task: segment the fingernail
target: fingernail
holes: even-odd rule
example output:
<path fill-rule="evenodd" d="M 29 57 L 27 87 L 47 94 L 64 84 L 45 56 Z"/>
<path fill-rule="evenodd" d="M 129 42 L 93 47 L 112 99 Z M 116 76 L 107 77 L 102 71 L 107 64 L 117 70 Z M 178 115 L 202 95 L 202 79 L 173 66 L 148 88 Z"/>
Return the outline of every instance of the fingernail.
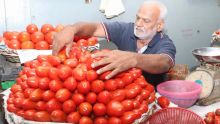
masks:
<path fill-rule="evenodd" d="M 90 56 L 93 58 L 95 58 L 95 55 L 93 54 Z"/>
<path fill-rule="evenodd" d="M 98 71 L 95 73 L 100 74 L 100 70 L 96 70 Z"/>
<path fill-rule="evenodd" d="M 108 76 L 106 76 L 105 79 L 107 80 L 111 77 Z"/>
<path fill-rule="evenodd" d="M 91 67 L 94 68 L 96 66 L 93 64 L 91 64 Z"/>

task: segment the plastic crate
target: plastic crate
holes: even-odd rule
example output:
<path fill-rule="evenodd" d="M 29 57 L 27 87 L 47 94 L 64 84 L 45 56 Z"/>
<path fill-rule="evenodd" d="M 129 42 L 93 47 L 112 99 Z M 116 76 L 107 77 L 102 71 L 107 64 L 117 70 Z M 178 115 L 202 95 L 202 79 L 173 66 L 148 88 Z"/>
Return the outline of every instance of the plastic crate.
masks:
<path fill-rule="evenodd" d="M 8 89 L 9 88 L 14 84 L 15 84 L 15 83 L 14 79 L 13 81 L 7 81 L 1 82 L 1 89 L 4 90 Z"/>

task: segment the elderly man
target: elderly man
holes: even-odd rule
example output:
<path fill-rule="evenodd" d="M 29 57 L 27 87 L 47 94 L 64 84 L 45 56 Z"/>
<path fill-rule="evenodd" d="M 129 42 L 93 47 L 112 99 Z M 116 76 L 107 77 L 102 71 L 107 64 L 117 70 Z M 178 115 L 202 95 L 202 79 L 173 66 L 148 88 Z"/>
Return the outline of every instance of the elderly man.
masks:
<path fill-rule="evenodd" d="M 94 68 L 98 66 L 105 65 L 105 66 L 96 71 L 99 74 L 110 70 L 112 71 L 106 78 L 108 79 L 121 72 L 130 69 L 128 68 L 136 67 L 142 69 L 147 80 L 155 86 L 164 80 L 165 73 L 174 65 L 175 59 L 176 50 L 175 46 L 172 41 L 167 35 L 163 33 L 164 25 L 164 19 L 167 13 L 167 9 L 165 5 L 158 1 L 154 0 L 148 0 L 143 3 L 140 7 L 137 13 L 135 23 L 111 22 L 113 23 L 88 23 L 82 22 L 67 26 L 59 33 L 55 35 L 53 43 L 53 54 L 57 54 L 59 50 L 66 46 L 68 51 L 71 49 L 72 43 L 74 35 L 83 36 L 90 36 L 105 37 L 109 41 L 114 42 L 117 46 L 119 50 L 114 50 L 110 52 L 100 52 L 93 55 L 93 57 L 104 57 L 99 61 L 92 64 Z"/>

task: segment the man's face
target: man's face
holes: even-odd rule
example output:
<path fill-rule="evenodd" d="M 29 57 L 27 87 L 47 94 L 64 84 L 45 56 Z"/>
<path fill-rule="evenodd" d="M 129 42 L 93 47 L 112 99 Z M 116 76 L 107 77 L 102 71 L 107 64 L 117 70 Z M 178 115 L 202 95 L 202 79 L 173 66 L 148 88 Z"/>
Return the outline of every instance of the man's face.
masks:
<path fill-rule="evenodd" d="M 158 7 L 156 6 L 142 5 L 139 10 L 136 16 L 135 26 L 134 28 L 134 32 L 135 36 L 136 36 L 141 39 L 144 39 L 151 40 L 156 33 L 158 29 L 157 28 L 159 17 L 160 11 Z"/>

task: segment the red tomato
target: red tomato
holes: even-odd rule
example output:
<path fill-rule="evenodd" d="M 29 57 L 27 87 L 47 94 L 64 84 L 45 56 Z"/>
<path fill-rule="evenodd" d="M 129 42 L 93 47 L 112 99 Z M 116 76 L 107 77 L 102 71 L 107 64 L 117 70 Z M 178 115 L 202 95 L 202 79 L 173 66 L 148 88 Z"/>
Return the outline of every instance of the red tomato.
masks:
<path fill-rule="evenodd" d="M 35 109 L 36 103 L 31 101 L 30 99 L 25 99 L 22 103 L 23 109 L 26 110 Z"/>
<path fill-rule="evenodd" d="M 72 73 L 73 73 L 74 78 L 79 81 L 81 81 L 85 80 L 86 76 L 86 73 L 82 70 L 84 69 L 79 68 L 75 68 Z"/>
<path fill-rule="evenodd" d="M 106 118 L 104 117 L 96 117 L 94 120 L 94 124 L 108 124 L 108 122 Z"/>
<path fill-rule="evenodd" d="M 88 45 L 89 46 L 95 46 L 93 45 L 97 44 L 97 38 L 95 37 L 91 37 L 87 39 Z"/>
<path fill-rule="evenodd" d="M 48 32 L 45 36 L 45 40 L 48 44 L 52 44 L 53 40 L 53 38 L 56 32 L 55 31 L 52 31 Z"/>
<path fill-rule="evenodd" d="M 58 69 L 53 67 L 52 66 L 49 70 L 48 74 L 49 78 L 55 80 L 59 80 L 58 71 Z"/>
<path fill-rule="evenodd" d="M 68 90 L 63 88 L 61 89 L 60 89 L 57 91 L 55 96 L 56 98 L 59 102 L 63 102 L 67 100 L 71 97 L 71 92 Z"/>
<path fill-rule="evenodd" d="M 106 113 L 106 106 L 102 103 L 95 103 L 93 107 L 93 111 L 96 116 L 104 116 Z"/>
<path fill-rule="evenodd" d="M 122 100 L 122 104 L 123 106 L 125 111 L 130 111 L 134 109 L 134 105 L 132 100 L 124 100 L 123 102 Z"/>
<path fill-rule="evenodd" d="M 40 66 L 40 62 L 38 60 L 34 60 L 30 62 L 30 67 L 34 69 L 34 71 L 36 67 Z"/>
<path fill-rule="evenodd" d="M 85 46 L 83 47 L 88 46 L 88 44 L 87 40 L 83 39 L 81 39 L 77 41 L 77 46 Z"/>
<path fill-rule="evenodd" d="M 22 103 L 24 99 L 25 98 L 15 98 L 14 100 L 13 98 L 13 103 L 15 107 L 20 108 L 22 108 Z"/>
<path fill-rule="evenodd" d="M 141 69 L 133 68 L 129 70 L 129 73 L 133 75 L 132 76 L 134 77 L 134 80 L 138 78 L 142 75 L 142 73 Z"/>
<path fill-rule="evenodd" d="M 67 122 L 70 123 L 74 123 L 78 124 L 81 117 L 81 115 L 77 112 L 71 112 L 67 117 Z"/>
<path fill-rule="evenodd" d="M 55 110 L 61 110 L 62 109 L 62 105 L 59 101 L 58 103 L 58 100 L 54 99 L 49 100 L 46 104 L 46 110 L 49 112 L 51 112 Z"/>
<path fill-rule="evenodd" d="M 35 102 L 36 102 L 42 99 L 43 90 L 39 89 L 36 89 L 30 94 L 29 99 Z"/>
<path fill-rule="evenodd" d="M 28 86 L 32 88 L 38 88 L 38 85 L 39 81 L 38 77 L 29 77 L 27 81 Z"/>
<path fill-rule="evenodd" d="M 215 114 L 218 116 L 220 116 L 220 108 L 218 108 L 217 110 L 216 108 Z"/>
<path fill-rule="evenodd" d="M 71 59 L 67 59 L 64 61 L 64 65 L 66 65 L 72 68 L 76 67 L 78 63 L 78 60 L 75 58 L 69 58 Z"/>
<path fill-rule="evenodd" d="M 121 119 L 120 119 L 116 117 L 110 117 L 108 120 L 108 124 L 122 124 Z"/>
<path fill-rule="evenodd" d="M 24 94 L 25 98 L 29 98 L 29 95 L 35 90 L 32 88 L 27 88 L 24 90 Z"/>
<path fill-rule="evenodd" d="M 10 38 L 12 34 L 13 33 L 9 31 L 5 31 L 3 34 L 4 35 L 2 36 L 8 40 L 12 40 Z"/>
<path fill-rule="evenodd" d="M 49 87 L 51 91 L 56 92 L 63 87 L 63 85 L 61 81 L 57 80 L 51 80 L 49 84 Z"/>
<path fill-rule="evenodd" d="M 93 124 L 93 122 L 91 118 L 86 116 L 85 116 L 81 117 L 81 119 L 79 120 L 79 124 Z"/>
<path fill-rule="evenodd" d="M 214 119 L 211 117 L 206 117 L 204 120 L 206 124 L 214 124 Z"/>
<path fill-rule="evenodd" d="M 14 98 L 24 98 L 24 96 L 23 92 L 19 91 L 20 92 L 15 92 L 17 93 L 13 94 Z"/>
<path fill-rule="evenodd" d="M 117 78 L 114 80 L 118 83 L 117 84 L 118 89 L 121 89 L 125 87 L 125 83 L 121 80 L 123 79 Z"/>
<path fill-rule="evenodd" d="M 49 89 L 49 85 L 50 79 L 46 77 L 42 78 L 39 78 L 38 87 L 43 90 L 48 90 Z"/>
<path fill-rule="evenodd" d="M 210 117 L 214 118 L 215 117 L 215 113 L 213 112 L 209 112 L 204 116 L 206 117 Z"/>
<path fill-rule="evenodd" d="M 29 120 L 34 120 L 34 116 L 36 112 L 36 110 L 28 110 L 26 111 L 25 111 L 24 115 L 24 119 Z"/>
<path fill-rule="evenodd" d="M 110 101 L 111 97 L 112 99 L 111 93 L 105 90 L 103 91 L 102 91 L 99 93 L 97 98 L 98 102 L 106 104 Z"/>
<path fill-rule="evenodd" d="M 8 40 L 17 40 L 18 38 L 17 39 L 19 32 L 14 31 L 10 33 Z"/>
<path fill-rule="evenodd" d="M 87 94 L 86 97 L 86 101 L 92 104 L 96 103 L 97 95 L 95 93 L 91 92 Z"/>
<path fill-rule="evenodd" d="M 124 107 L 123 106 L 120 102 L 116 101 L 110 101 L 107 105 L 107 113 L 109 116 L 113 116 L 118 117 L 122 116 L 125 111 L 124 112 Z"/>
<path fill-rule="evenodd" d="M 111 80 L 106 80 L 104 84 L 105 84 L 105 89 L 109 91 L 113 91 L 117 89 L 117 84 L 115 80 L 113 79 L 109 79 Z"/>
<path fill-rule="evenodd" d="M 78 92 L 84 94 L 85 94 L 89 93 L 90 89 L 90 87 L 91 87 L 89 82 L 87 81 L 80 81 L 82 82 L 78 83 L 77 88 Z"/>
<path fill-rule="evenodd" d="M 87 81 L 91 81 L 89 82 L 96 80 L 98 77 L 98 73 L 97 75 L 96 71 L 92 70 L 88 70 L 90 71 L 87 71 L 86 76 Z"/>
<path fill-rule="evenodd" d="M 22 42 L 21 45 L 21 49 L 34 49 L 34 43 L 30 41 L 24 41 L 26 42 Z"/>
<path fill-rule="evenodd" d="M 45 91 L 44 92 L 42 95 L 43 100 L 47 102 L 48 101 L 54 98 L 55 98 L 55 93 L 49 90 Z"/>
<path fill-rule="evenodd" d="M 144 100 L 145 98 L 145 100 L 148 99 L 150 96 L 150 92 L 147 90 L 143 89 L 141 92 L 141 94 Z"/>
<path fill-rule="evenodd" d="M 31 34 L 31 40 L 33 43 L 37 43 L 37 42 L 45 40 L 44 39 L 44 34 L 40 32 L 33 32 L 35 33 Z"/>
<path fill-rule="evenodd" d="M 44 122 L 50 122 L 51 121 L 50 116 L 50 114 L 48 112 L 44 111 L 39 111 L 34 114 L 34 119 L 35 121 Z"/>
<path fill-rule="evenodd" d="M 62 106 L 63 109 L 62 110 L 66 113 L 74 112 L 76 108 L 76 106 L 74 102 L 72 101 L 74 100 L 68 100 L 64 102 Z"/>
<path fill-rule="evenodd" d="M 135 89 L 126 89 L 126 98 L 130 99 L 134 98 L 139 94 L 137 93 L 140 92 Z"/>
<path fill-rule="evenodd" d="M 20 85 L 16 84 L 12 85 L 12 86 L 10 90 L 13 92 L 11 93 L 16 93 L 17 92 L 22 91 L 22 89 Z"/>
<path fill-rule="evenodd" d="M 50 68 L 46 66 L 38 66 L 38 68 L 37 66 L 35 71 L 37 75 L 37 76 L 42 77 L 48 77 L 49 70 Z"/>
<path fill-rule="evenodd" d="M 19 41 L 15 39 L 12 40 L 8 42 L 7 41 L 7 46 L 12 49 L 20 49 L 21 47 L 21 45 Z"/>
<path fill-rule="evenodd" d="M 63 66 L 59 68 L 58 71 L 58 75 L 60 78 L 61 79 L 65 80 L 67 78 L 70 76 L 71 76 L 72 72 L 71 74 L 72 70 L 69 66 Z"/>
<path fill-rule="evenodd" d="M 50 55 L 52 56 L 48 56 L 48 59 L 50 63 L 54 66 L 59 66 L 61 64 L 61 60 L 58 56 L 54 56 Z"/>
<path fill-rule="evenodd" d="M 144 103 L 142 103 L 139 108 L 138 108 L 141 113 L 146 113 L 148 110 L 148 105 Z"/>
<path fill-rule="evenodd" d="M 48 55 L 38 55 L 37 58 L 37 60 L 41 63 L 48 60 Z"/>
<path fill-rule="evenodd" d="M 51 31 L 54 31 L 54 27 L 50 24 L 44 24 L 43 26 L 42 24 L 41 31 L 42 33 L 46 34 Z"/>
<path fill-rule="evenodd" d="M 49 48 L 49 44 L 45 41 L 38 41 L 35 45 L 35 49 L 40 50 L 48 50 Z"/>
<path fill-rule="evenodd" d="M 7 104 L 13 104 L 14 100 L 14 98 L 8 98 L 7 100 Z"/>
<path fill-rule="evenodd" d="M 125 90 L 121 89 L 117 89 L 119 90 L 116 90 L 111 93 L 112 95 L 112 100 L 115 100 L 120 102 L 124 100 L 126 98 L 126 94 Z"/>
<path fill-rule="evenodd" d="M 46 110 L 46 102 L 42 101 L 38 101 L 36 104 L 35 108 L 37 109 L 35 110 L 44 111 Z"/>
<path fill-rule="evenodd" d="M 101 80 L 106 80 L 106 76 L 111 73 L 111 71 L 107 71 L 103 73 L 99 76 L 100 81 Z"/>
<path fill-rule="evenodd" d="M 127 73 L 121 78 L 122 80 L 125 84 L 126 85 L 127 85 L 133 82 L 134 78 L 130 73 Z"/>
<path fill-rule="evenodd" d="M 127 111 L 129 112 L 125 112 L 121 118 L 121 120 L 122 124 L 132 124 L 134 122 L 135 118 L 134 117 L 134 113 L 131 111 Z"/>
<path fill-rule="evenodd" d="M 63 111 L 59 110 L 56 110 L 52 111 L 52 112 L 50 117 L 53 122 L 66 122 L 67 115 L 66 117 L 66 115 Z"/>
<path fill-rule="evenodd" d="M 26 76 L 29 77 L 36 77 L 37 78 L 36 72 L 35 69 L 30 69 L 29 71 L 28 69 Z M 38 66 L 37 63 L 31 62 L 31 64 L 30 62 L 31 66 Z M 34 65 L 35 64 L 37 65 Z"/>
<path fill-rule="evenodd" d="M 24 31 L 24 32 L 19 33 L 18 37 L 18 41 L 22 42 L 26 41 L 30 41 L 30 34 L 29 33 Z"/>
<path fill-rule="evenodd" d="M 85 101 L 85 98 L 82 94 L 78 93 L 74 93 L 72 97 L 72 99 L 76 105 L 78 105 Z"/>
<path fill-rule="evenodd" d="M 162 107 L 160 108 L 167 108 L 169 106 L 170 102 L 166 97 L 162 96 L 160 96 L 157 100 L 158 104 Z"/>
<path fill-rule="evenodd" d="M 154 86 L 153 86 L 150 84 L 148 84 L 146 88 L 146 90 L 147 90 L 152 93 L 153 91 L 154 93 Z"/>
<path fill-rule="evenodd" d="M 8 104 L 7 106 L 7 110 L 10 112 L 16 113 L 18 110 L 19 109 L 15 107 L 14 104 Z"/>
<path fill-rule="evenodd" d="M 84 116 L 89 116 L 91 114 L 92 110 L 92 105 L 91 104 L 87 102 L 84 102 L 80 104 L 78 108 L 79 113 Z"/>
<path fill-rule="evenodd" d="M 104 90 L 104 85 L 105 85 L 103 81 L 101 80 L 96 80 L 92 82 L 91 85 L 91 91 L 96 92 L 94 93 L 98 93 Z"/>
<path fill-rule="evenodd" d="M 37 25 L 33 24 L 29 24 L 26 28 L 26 31 L 31 34 L 33 34 L 33 33 L 38 31 L 38 29 Z"/>
<path fill-rule="evenodd" d="M 19 116 L 24 117 L 24 115 L 25 111 L 23 110 L 18 110 L 16 114 Z"/>
<path fill-rule="evenodd" d="M 65 88 L 66 88 L 71 91 L 74 91 L 75 90 L 77 86 L 77 82 L 76 81 L 73 77 L 70 77 L 66 79 L 63 84 Z"/>

